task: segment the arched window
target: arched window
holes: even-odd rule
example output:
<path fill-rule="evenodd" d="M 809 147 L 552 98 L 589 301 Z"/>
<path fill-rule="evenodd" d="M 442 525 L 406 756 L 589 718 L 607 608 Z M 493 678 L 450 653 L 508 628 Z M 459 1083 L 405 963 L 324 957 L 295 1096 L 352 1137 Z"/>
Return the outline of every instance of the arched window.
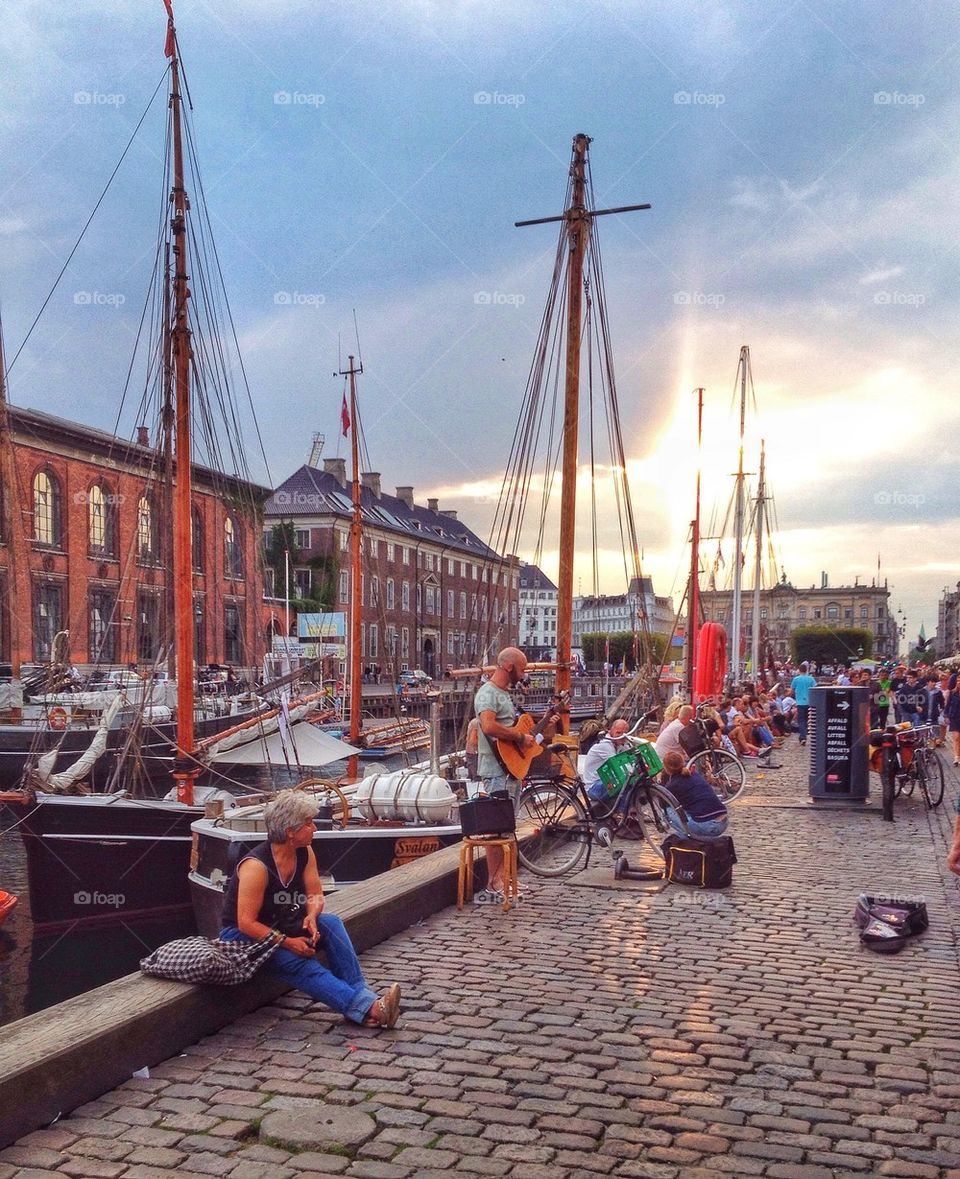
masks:
<path fill-rule="evenodd" d="M 139 498 L 137 517 L 137 551 L 139 559 L 149 561 L 156 559 L 157 547 L 156 522 L 153 504 L 149 494 L 144 494 Z"/>
<path fill-rule="evenodd" d="M 52 547 L 60 547 L 62 539 L 61 508 L 60 486 L 55 476 L 49 470 L 41 470 L 34 476 L 33 487 L 34 538 L 37 544 Z"/>
<path fill-rule="evenodd" d="M 198 508 L 194 506 L 191 513 L 191 538 L 192 566 L 194 571 L 199 572 L 203 570 L 203 524 L 201 514 Z"/>
<path fill-rule="evenodd" d="M 243 575 L 243 562 L 242 545 L 240 529 L 233 517 L 228 515 L 224 523 L 224 539 L 225 571 L 227 576 L 240 579 Z"/>
<path fill-rule="evenodd" d="M 115 539 L 116 535 L 114 503 L 114 497 L 107 486 L 101 483 L 96 483 L 88 491 L 88 544 L 90 553 L 99 556 L 113 556 L 116 552 Z"/>

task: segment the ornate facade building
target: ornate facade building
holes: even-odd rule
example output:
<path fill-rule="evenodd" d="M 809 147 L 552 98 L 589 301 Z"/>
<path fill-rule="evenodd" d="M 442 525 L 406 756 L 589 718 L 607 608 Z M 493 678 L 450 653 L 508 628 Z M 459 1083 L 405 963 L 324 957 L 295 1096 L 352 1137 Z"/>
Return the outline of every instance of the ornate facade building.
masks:
<path fill-rule="evenodd" d="M 48 660 L 54 635 L 68 629 L 70 659 L 77 665 L 154 665 L 172 638 L 167 628 L 170 560 L 169 511 L 159 477 L 163 460 L 141 426 L 135 442 L 37 411 L 9 406 L 14 487 L 0 478 L 0 660 L 21 664 Z M 262 575 L 256 507 L 270 491 L 245 481 L 195 465 L 192 532 L 195 651 L 197 662 L 257 666 L 263 649 L 260 610 Z"/>
<path fill-rule="evenodd" d="M 641 620 L 645 613 L 650 633 L 668 637 L 672 634 L 676 618 L 672 600 L 668 597 L 656 594 L 650 577 L 644 576 L 639 579 L 633 577 L 625 594 L 575 597 L 573 603 L 573 647 L 581 647 L 583 634 L 597 633 L 608 634 L 637 631 L 641 629 Z"/>
<path fill-rule="evenodd" d="M 415 503 L 413 486 L 397 486 L 395 496 L 383 492 L 378 471 L 362 474 L 363 556 L 359 601 L 361 609 L 361 658 L 365 665 L 385 666 L 392 660 L 397 671 L 419 668 L 432 677 L 440 677 L 446 668 L 472 665 L 489 653 L 517 642 L 519 566 L 515 557 L 500 557 L 458 519 L 457 511 L 440 509 L 436 499 L 429 499 L 425 507 Z M 322 470 L 306 463 L 278 487 L 266 503 L 264 543 L 270 545 L 274 525 L 292 523 L 297 557 L 292 573 L 297 598 L 313 598 L 318 564 L 336 579 L 331 610 L 350 614 L 356 587 L 352 586 L 349 540 L 352 506 L 344 458 L 326 458 Z M 266 589 L 274 596 L 265 608 L 276 620 L 285 586 L 276 584 Z"/>
<path fill-rule="evenodd" d="M 888 586 L 874 584 L 830 587 L 824 574 L 822 586 L 799 589 L 783 579 L 776 587 L 760 591 L 760 619 L 754 621 L 752 591 L 746 591 L 742 598 L 743 631 L 747 654 L 755 621 L 761 626 L 761 642 L 769 641 L 772 658 L 779 662 L 791 658 L 790 637 L 795 628 L 807 626 L 825 626 L 839 629 L 862 628 L 873 633 L 873 657 L 882 660 L 896 657 L 898 641 L 896 619 L 890 614 Z M 705 620 L 721 623 L 729 629 L 732 618 L 732 590 L 703 590 L 700 595 Z"/>

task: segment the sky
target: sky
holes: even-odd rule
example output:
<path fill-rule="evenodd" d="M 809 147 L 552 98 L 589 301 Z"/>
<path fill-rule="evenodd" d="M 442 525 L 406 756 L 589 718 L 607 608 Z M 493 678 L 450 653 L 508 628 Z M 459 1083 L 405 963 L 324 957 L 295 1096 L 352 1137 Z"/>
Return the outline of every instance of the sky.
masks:
<path fill-rule="evenodd" d="M 705 387 L 704 527 L 725 514 L 737 461 L 736 369 L 741 346 L 749 345 L 757 404 L 749 408 L 744 467 L 756 473 L 761 437 L 776 510 L 775 567 L 798 586 L 851 583 L 886 577 L 910 635 L 933 633 L 942 589 L 957 585 L 958 316 L 960 33 L 950 6 L 881 0 L 760 3 L 414 0 L 319 4 L 311 0 L 175 0 L 176 19 L 206 200 L 268 465 L 252 453 L 252 475 L 275 486 L 307 459 L 314 430 L 326 434 L 325 456 L 341 454 L 339 370 L 359 331 L 364 368 L 360 389 L 367 450 L 387 489 L 413 483 L 419 503 L 433 495 L 484 536 L 511 446 L 552 271 L 557 226 L 514 228 L 514 221 L 561 213 L 573 134 L 587 133 L 598 207 L 651 202 L 652 209 L 598 222 L 628 470 L 645 569 L 661 593 L 682 594 L 697 461 L 694 387 Z M 149 278 L 161 192 L 164 101 L 154 101 L 118 175 L 28 342 L 22 342 L 165 70 L 163 0 L 23 0 L 6 8 L 0 62 L 6 96 L 0 118 L 0 301 L 13 402 L 112 429 Z M 603 482 L 598 587 L 593 585 L 589 538 L 578 549 L 577 588 L 618 594 L 624 587 L 611 492 Z M 555 574 L 556 538 L 546 537 L 542 565 Z"/>

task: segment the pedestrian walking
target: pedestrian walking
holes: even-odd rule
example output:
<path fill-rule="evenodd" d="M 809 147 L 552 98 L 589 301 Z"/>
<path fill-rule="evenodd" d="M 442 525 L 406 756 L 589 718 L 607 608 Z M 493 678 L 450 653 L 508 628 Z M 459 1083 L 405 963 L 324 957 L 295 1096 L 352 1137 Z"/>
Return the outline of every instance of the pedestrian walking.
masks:
<path fill-rule="evenodd" d="M 801 662 L 798 674 L 794 676 L 791 682 L 791 694 L 796 702 L 799 744 L 805 746 L 807 738 L 809 705 L 809 690 L 816 686 L 816 680 L 809 672 L 809 666 L 807 662 Z"/>

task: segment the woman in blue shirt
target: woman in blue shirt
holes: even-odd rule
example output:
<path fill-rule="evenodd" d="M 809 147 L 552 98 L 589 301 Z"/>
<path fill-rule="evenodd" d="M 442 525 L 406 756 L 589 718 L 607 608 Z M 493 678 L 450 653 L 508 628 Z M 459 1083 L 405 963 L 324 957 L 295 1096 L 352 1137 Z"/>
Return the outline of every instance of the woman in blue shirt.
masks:
<path fill-rule="evenodd" d="M 686 832 L 678 814 L 672 808 L 668 808 L 668 818 L 678 833 L 702 837 L 715 837 L 723 834 L 728 824 L 728 815 L 726 807 L 705 777 L 698 773 L 685 768 L 683 754 L 671 751 L 663 757 L 664 775 L 663 784 L 683 808 L 687 815 Z"/>

